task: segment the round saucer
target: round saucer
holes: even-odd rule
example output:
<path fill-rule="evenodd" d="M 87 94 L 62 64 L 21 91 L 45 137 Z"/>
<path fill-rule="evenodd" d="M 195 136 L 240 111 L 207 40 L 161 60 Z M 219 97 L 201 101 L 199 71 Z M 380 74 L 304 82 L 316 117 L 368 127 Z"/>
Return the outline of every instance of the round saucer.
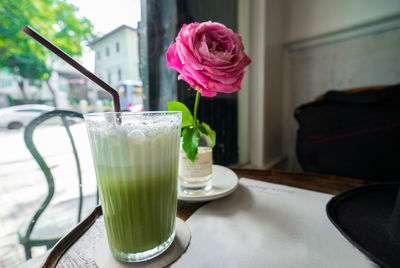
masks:
<path fill-rule="evenodd" d="M 186 201 L 191 202 L 199 202 L 208 201 L 224 197 L 234 192 L 238 185 L 238 178 L 236 174 L 231 170 L 223 166 L 217 165 L 213 165 L 212 170 L 213 168 L 212 175 L 212 188 L 207 191 L 197 191 L 193 193 L 189 194 L 183 192 L 179 184 L 178 189 L 178 200 Z"/>

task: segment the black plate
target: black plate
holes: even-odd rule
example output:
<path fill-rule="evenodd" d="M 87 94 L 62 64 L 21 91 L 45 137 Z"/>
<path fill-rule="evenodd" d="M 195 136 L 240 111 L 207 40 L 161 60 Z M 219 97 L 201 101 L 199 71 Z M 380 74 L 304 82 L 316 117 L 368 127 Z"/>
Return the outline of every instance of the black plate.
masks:
<path fill-rule="evenodd" d="M 345 191 L 331 199 L 326 206 L 327 215 L 331 221 L 342 234 L 356 247 L 374 262 L 380 266 L 385 267 L 400 267 L 400 241 L 391 234 L 388 227 L 393 228 L 393 220 L 390 221 L 392 213 L 396 203 L 399 192 L 400 182 L 392 183 L 373 184 L 355 188 Z M 400 230 L 400 219 L 396 219 L 397 230 Z M 398 204 L 398 209 L 400 209 L 400 204 Z"/>

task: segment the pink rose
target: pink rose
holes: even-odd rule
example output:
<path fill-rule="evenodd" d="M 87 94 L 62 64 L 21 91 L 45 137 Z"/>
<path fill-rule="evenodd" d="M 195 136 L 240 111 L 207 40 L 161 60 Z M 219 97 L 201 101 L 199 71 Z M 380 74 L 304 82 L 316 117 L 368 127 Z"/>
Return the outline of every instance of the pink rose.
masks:
<path fill-rule="evenodd" d="M 184 24 L 177 37 L 176 42 L 170 46 L 166 54 L 168 63 L 167 66 L 174 69 L 180 73 L 177 79 L 182 79 L 188 83 L 195 89 L 201 92 L 202 96 L 214 97 L 218 92 L 227 93 L 232 93 L 241 89 L 241 82 L 245 74 L 244 68 L 250 64 L 251 60 L 244 52 L 244 47 L 240 36 L 222 24 L 213 22 L 207 22 L 199 23 L 195 22 L 188 25 Z"/>

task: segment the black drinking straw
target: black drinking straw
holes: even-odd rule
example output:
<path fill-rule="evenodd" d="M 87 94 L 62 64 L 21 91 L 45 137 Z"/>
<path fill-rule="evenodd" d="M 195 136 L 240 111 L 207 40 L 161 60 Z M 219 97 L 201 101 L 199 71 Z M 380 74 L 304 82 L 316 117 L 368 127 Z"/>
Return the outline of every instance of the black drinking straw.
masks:
<path fill-rule="evenodd" d="M 94 74 L 81 65 L 77 62 L 71 57 L 36 31 L 29 26 L 24 26 L 23 31 L 42 45 L 51 51 L 62 59 L 81 73 L 112 95 L 113 99 L 114 107 L 115 112 L 120 112 L 120 104 L 119 95 L 117 91 Z M 116 118 L 120 119 L 118 113 Z"/>

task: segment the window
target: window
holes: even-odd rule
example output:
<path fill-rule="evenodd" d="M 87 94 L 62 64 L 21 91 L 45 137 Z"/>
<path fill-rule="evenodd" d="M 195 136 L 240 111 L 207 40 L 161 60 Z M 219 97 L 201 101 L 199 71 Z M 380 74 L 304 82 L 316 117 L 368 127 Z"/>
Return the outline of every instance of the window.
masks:
<path fill-rule="evenodd" d="M 47 197 L 48 187 L 43 171 L 37 167 L 37 163 L 21 138 L 23 131 L 8 130 L 6 123 L 13 118 L 24 125 L 47 110 L 25 106 L 17 111 L 10 109 L 1 124 L 0 131 L 0 202 L 1 206 L 0 219 L 0 267 L 14 267 L 25 261 L 24 249 L 17 234 L 20 229 L 20 237 L 24 239 L 28 225 L 40 206 L 40 202 Z M 73 45 L 81 48 L 82 56 L 79 61 L 103 81 L 117 90 L 120 78 L 140 82 L 137 24 L 140 19 L 141 0 L 117 1 L 96 1 L 96 9 L 101 10 L 112 9 L 118 20 L 99 12 L 94 17 L 90 9 L 85 9 L 85 1 L 67 0 L 63 8 L 76 10 L 69 4 L 74 3 L 79 9 L 74 16 L 85 18 L 75 31 L 73 26 L 59 21 L 60 28 L 66 29 L 66 36 L 59 36 L 56 31 L 41 33 L 50 40 L 59 39 L 60 42 L 68 42 L 68 35 L 73 34 L 76 41 Z M 69 134 L 65 130 L 62 120 L 54 118 L 39 126 L 33 140 L 45 162 L 50 166 L 56 186 L 53 198 L 33 229 L 34 235 L 46 234 L 37 232 L 46 224 L 46 233 L 56 233 L 62 236 L 77 223 L 77 215 L 79 208 L 79 178 L 74 153 L 71 147 Z M 60 60 L 60 71 L 66 71 L 65 76 L 58 79 L 55 84 L 61 91 L 56 100 L 60 107 L 68 106 L 73 110 L 84 113 L 91 112 L 104 112 L 113 110 L 113 101 L 109 93 L 89 79 L 82 80 L 75 75 L 75 71 L 69 75 L 69 65 Z M 83 201 L 81 221 L 96 207 L 96 178 L 87 135 L 81 135 L 85 131 L 85 125 L 81 124 L 71 118 L 67 118 L 67 124 L 76 123 L 68 129 L 76 144 L 80 161 Z M 22 104 L 24 100 L 13 72 L 11 65 L 4 69 L 0 68 L 0 108 Z M 46 84 L 27 79 L 22 80 L 26 88 L 28 100 L 25 104 L 42 103 L 53 105 L 53 97 Z M 39 23 L 57 23 L 49 20 L 49 16 L 42 16 L 36 13 L 19 15 L 31 15 L 28 19 Z M 128 110 L 133 98 L 131 92 L 123 90 L 120 96 L 125 96 L 126 102 L 121 102 L 121 110 Z M 47 250 L 42 246 L 36 246 L 32 248 L 32 257 L 42 255 Z M 19 7 L 25 10 L 30 1 L 24 1 Z M 22 19 L 13 13 L 9 19 Z M 18 56 L 19 51 L 12 50 L 10 55 Z M 80 35 L 79 30 L 85 31 L 85 35 Z M 9 127 L 19 127 L 18 123 Z M 4 1 L 0 0 L 0 9 Z M 40 73 L 47 70 L 36 70 Z M 78 54 L 72 57 L 78 59 Z M 67 225 L 67 229 L 62 228 Z"/>
<path fill-rule="evenodd" d="M 118 79 L 119 81 L 122 80 L 122 73 L 121 69 L 118 69 Z"/>

